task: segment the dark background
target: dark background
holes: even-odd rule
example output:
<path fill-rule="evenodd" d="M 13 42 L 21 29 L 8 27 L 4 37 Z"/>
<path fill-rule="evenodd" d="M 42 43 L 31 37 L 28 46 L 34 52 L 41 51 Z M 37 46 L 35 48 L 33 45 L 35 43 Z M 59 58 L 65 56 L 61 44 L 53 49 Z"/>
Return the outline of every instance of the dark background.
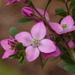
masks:
<path fill-rule="evenodd" d="M 39 62 L 39 59 L 38 59 L 35 61 L 31 63 L 30 63 L 25 60 L 25 64 L 23 66 L 19 66 L 17 60 L 9 60 L 11 59 L 2 60 L 1 58 L 4 52 L 4 51 L 0 45 L 0 75 L 75 75 L 75 74 L 71 74 L 71 73 L 65 71 L 57 65 L 59 63 L 60 59 L 60 58 L 54 61 L 52 61 L 48 60 L 48 61 L 42 71 L 40 66 Z M 23 6 L 25 5 L 24 3 L 20 3 L 20 2 L 10 5 L 6 7 L 5 4 L 6 4 L 6 0 L 0 0 L 0 40 L 5 39 L 9 37 L 8 30 L 11 29 L 9 28 L 14 26 L 16 27 L 20 30 L 18 31 L 30 31 L 30 30 L 34 23 L 32 22 L 26 23 L 22 25 L 18 25 L 17 22 L 18 20 L 24 17 L 21 12 L 22 11 L 20 11 Z M 53 0 L 50 6 L 49 6 L 47 11 L 48 11 L 50 17 L 50 21 L 53 21 L 58 22 L 60 18 L 59 16 L 54 16 L 55 14 L 55 9 L 58 7 L 63 7 L 66 11 L 65 6 L 63 3 L 56 1 L 58 0 Z M 44 9 L 45 5 L 45 2 L 46 4 L 47 0 L 33 0 L 33 2 L 36 7 L 36 8 L 40 8 Z M 47 29 L 48 33 L 49 35 L 49 32 Z"/>

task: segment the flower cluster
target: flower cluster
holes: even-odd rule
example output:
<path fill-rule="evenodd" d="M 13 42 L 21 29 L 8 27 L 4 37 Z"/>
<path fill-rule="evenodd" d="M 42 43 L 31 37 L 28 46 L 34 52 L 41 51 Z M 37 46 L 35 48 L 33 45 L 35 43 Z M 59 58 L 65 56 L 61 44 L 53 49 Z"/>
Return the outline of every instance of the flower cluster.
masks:
<path fill-rule="evenodd" d="M 44 65 L 42 61 L 42 59 L 45 59 L 59 57 L 59 55 L 61 59 L 67 63 L 70 63 L 72 66 L 73 64 L 74 66 L 75 60 L 75 43 L 74 43 L 75 41 L 74 36 L 75 34 L 74 29 L 75 31 L 74 19 L 73 14 L 71 17 L 67 3 L 66 5 L 68 10 L 68 12 L 62 11 L 64 12 L 60 11 L 64 9 L 62 9 L 56 10 L 56 14 L 64 16 L 59 23 L 53 22 L 50 21 L 49 15 L 46 11 L 49 3 L 48 3 L 46 8 L 44 9 L 46 10 L 40 9 L 41 8 L 36 9 L 33 4 L 32 1 L 28 0 L 27 0 L 27 4 L 28 2 L 29 6 L 22 7 L 21 12 L 24 16 L 25 18 L 18 21 L 22 23 L 24 23 L 30 21 L 34 21 L 35 23 L 31 29 L 30 33 L 25 31 L 17 33 L 14 30 L 9 32 L 14 34 L 10 34 L 10 38 L 2 40 L 0 41 L 1 45 L 5 51 L 5 52 L 2 57 L 2 59 L 5 59 L 11 57 L 18 58 L 21 63 L 24 59 L 24 55 L 28 62 L 31 62 L 35 60 L 39 57 L 41 60 L 43 66 L 41 67 L 45 66 Z M 26 0 L 7 0 L 8 4 L 7 2 L 7 5 L 20 1 L 21 1 L 25 3 Z M 49 29 L 51 34 L 47 35 L 46 25 Z M 65 0 L 63 1 L 66 3 Z M 62 14 L 66 13 L 65 14 L 65 15 Z M 72 62 L 72 64 L 71 64 L 71 60 Z M 58 12 L 59 11 L 61 12 Z"/>
<path fill-rule="evenodd" d="M 37 59 L 41 52 L 44 58 L 54 57 L 60 55 L 60 50 L 59 49 L 52 40 L 45 38 L 46 34 L 46 28 L 43 22 L 40 22 L 36 24 L 32 27 L 30 34 L 29 32 L 24 32 L 26 31 L 18 33 L 15 37 L 16 38 L 11 38 L 2 40 L 1 43 L 2 46 L 5 50 L 5 52 L 2 58 L 5 59 L 3 58 L 7 58 L 11 55 L 15 54 L 15 53 L 19 51 L 16 49 L 16 45 L 18 42 L 23 44 L 24 47 L 26 47 L 25 51 L 27 60 L 30 62 L 36 59 L 36 57 Z"/>

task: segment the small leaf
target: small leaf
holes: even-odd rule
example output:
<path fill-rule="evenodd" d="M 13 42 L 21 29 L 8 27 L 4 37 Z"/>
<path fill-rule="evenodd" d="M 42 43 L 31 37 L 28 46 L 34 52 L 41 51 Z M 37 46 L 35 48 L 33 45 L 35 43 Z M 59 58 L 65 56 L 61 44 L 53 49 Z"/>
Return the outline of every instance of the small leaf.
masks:
<path fill-rule="evenodd" d="M 14 37 L 18 32 L 18 29 L 14 27 L 11 27 L 9 30 L 9 34 Z"/>
<path fill-rule="evenodd" d="M 19 65 L 23 65 L 24 63 L 24 58 L 25 52 L 24 51 L 20 51 L 18 55 L 18 61 Z"/>
<path fill-rule="evenodd" d="M 75 7 L 75 0 L 71 0 L 71 2 L 69 8 L 69 9 L 73 9 L 71 8 Z"/>
<path fill-rule="evenodd" d="M 57 15 L 65 17 L 66 15 L 67 17 L 67 14 L 64 10 L 63 8 L 57 8 L 55 11 Z"/>
<path fill-rule="evenodd" d="M 75 6 L 72 10 L 72 15 L 74 15 L 75 17 Z"/>
<path fill-rule="evenodd" d="M 72 16 L 75 21 L 75 15 Z M 74 34 L 74 36 L 75 36 L 75 35 Z"/>
<path fill-rule="evenodd" d="M 24 48 L 23 49 L 23 44 L 22 43 L 18 43 L 16 46 L 17 49 L 19 50 L 23 50 Z"/>
<path fill-rule="evenodd" d="M 38 20 L 39 19 L 27 18 L 22 18 L 24 19 L 20 19 L 18 22 L 18 24 L 22 24 L 27 22 L 34 21 Z"/>
<path fill-rule="evenodd" d="M 57 57 L 53 57 L 49 59 L 52 60 L 52 61 L 58 59 L 59 57 L 58 55 Z"/>
<path fill-rule="evenodd" d="M 14 59 L 18 57 L 17 56 L 19 52 L 16 53 L 10 56 L 10 59 Z"/>
<path fill-rule="evenodd" d="M 63 62 L 60 63 L 60 67 L 61 67 L 65 70 L 69 72 L 75 73 L 75 65 L 72 65 L 67 63 L 63 61 Z"/>

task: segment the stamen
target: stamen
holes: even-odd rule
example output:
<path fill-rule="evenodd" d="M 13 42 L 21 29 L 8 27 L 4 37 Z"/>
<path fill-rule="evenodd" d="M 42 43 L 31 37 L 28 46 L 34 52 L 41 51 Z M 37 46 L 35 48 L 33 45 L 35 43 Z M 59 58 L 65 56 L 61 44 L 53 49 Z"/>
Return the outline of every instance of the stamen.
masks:
<path fill-rule="evenodd" d="M 67 24 L 63 24 L 62 26 L 64 28 L 62 29 L 67 28 Z"/>
<path fill-rule="evenodd" d="M 11 46 L 10 49 L 13 50 L 14 50 L 14 47 Z"/>
<path fill-rule="evenodd" d="M 34 39 L 33 43 L 36 44 L 40 43 L 39 42 L 38 40 Z"/>

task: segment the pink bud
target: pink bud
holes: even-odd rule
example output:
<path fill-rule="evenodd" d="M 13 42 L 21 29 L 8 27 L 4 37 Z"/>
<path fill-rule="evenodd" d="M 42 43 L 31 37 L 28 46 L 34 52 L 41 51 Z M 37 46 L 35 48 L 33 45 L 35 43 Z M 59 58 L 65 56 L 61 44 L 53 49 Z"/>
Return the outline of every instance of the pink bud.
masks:
<path fill-rule="evenodd" d="M 53 39 L 54 38 L 52 34 L 50 34 L 46 37 L 49 39 Z"/>
<path fill-rule="evenodd" d="M 75 45 L 73 41 L 71 39 L 68 43 L 69 48 L 74 48 L 74 44 Z"/>
<path fill-rule="evenodd" d="M 18 1 L 26 1 L 24 0 L 7 0 L 8 3 L 5 5 L 8 5 L 14 3 Z"/>
<path fill-rule="evenodd" d="M 23 7 L 21 11 L 22 11 L 22 14 L 26 17 L 32 17 L 34 13 L 33 9 L 30 7 Z"/>
<path fill-rule="evenodd" d="M 67 42 L 68 44 L 69 40 L 68 38 L 64 38 L 66 44 Z"/>

